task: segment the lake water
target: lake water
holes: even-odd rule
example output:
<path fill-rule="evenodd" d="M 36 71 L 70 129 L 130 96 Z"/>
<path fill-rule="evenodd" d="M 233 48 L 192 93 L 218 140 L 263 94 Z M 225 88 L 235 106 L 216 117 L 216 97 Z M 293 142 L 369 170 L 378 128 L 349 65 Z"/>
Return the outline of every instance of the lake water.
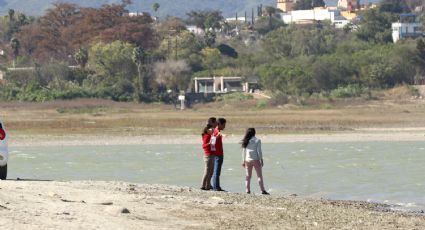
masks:
<path fill-rule="evenodd" d="M 425 166 L 425 142 L 354 142 L 352 143 L 299 143 L 263 144 L 265 166 L 264 170 L 265 184 L 272 194 L 297 194 L 305 197 L 350 200 L 362 200 L 378 202 L 394 205 L 394 209 L 425 210 Z M 8 178 L 55 180 L 116 180 L 141 183 L 155 183 L 199 187 L 203 170 L 202 151 L 199 145 L 131 145 L 129 146 L 83 146 L 15 147 L 11 148 Z M 222 172 L 222 187 L 233 192 L 244 192 L 244 170 L 241 166 L 241 150 L 237 144 L 226 144 L 225 149 L 225 159 Z M 255 175 L 252 182 L 252 189 L 254 193 L 259 191 Z"/>

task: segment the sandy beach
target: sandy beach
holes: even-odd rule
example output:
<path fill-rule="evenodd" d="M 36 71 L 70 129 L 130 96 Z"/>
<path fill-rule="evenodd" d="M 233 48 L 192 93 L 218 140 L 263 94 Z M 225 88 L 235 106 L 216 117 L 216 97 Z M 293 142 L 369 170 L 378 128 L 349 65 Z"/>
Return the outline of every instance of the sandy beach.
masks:
<path fill-rule="evenodd" d="M 267 196 L 255 194 L 248 195 L 235 193 L 203 191 L 194 188 L 159 185 L 148 185 L 119 182 L 83 181 L 60 182 L 46 181 L 2 181 L 0 192 L 0 225 L 6 229 L 425 229 L 425 216 L 416 214 L 401 213 L 389 211 L 384 205 L 362 202 L 311 200 L 305 199 L 294 196 Z"/>

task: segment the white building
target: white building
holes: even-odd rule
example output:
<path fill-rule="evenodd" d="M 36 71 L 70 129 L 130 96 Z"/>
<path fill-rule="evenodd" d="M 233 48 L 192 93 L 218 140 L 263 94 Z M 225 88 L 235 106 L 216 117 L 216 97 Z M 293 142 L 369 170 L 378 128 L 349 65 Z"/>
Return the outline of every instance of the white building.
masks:
<path fill-rule="evenodd" d="M 401 39 L 406 38 L 415 38 L 421 36 L 425 35 L 424 34 L 421 30 L 422 24 L 420 23 L 413 22 L 409 23 L 395 22 L 396 23 L 392 23 L 392 35 L 393 41 L 394 43 Z"/>
<path fill-rule="evenodd" d="M 196 35 L 201 35 L 205 34 L 205 31 L 201 28 L 198 27 L 194 25 L 186 25 L 186 29 L 190 32 Z"/>
<path fill-rule="evenodd" d="M 195 93 L 217 93 L 240 92 L 249 92 L 256 88 L 256 85 L 258 85 L 258 77 L 253 76 L 245 78 L 239 77 L 220 76 L 218 77 L 194 77 L 194 87 Z"/>
<path fill-rule="evenodd" d="M 286 24 L 293 24 L 291 23 L 300 24 L 307 24 L 312 23 L 315 21 L 321 21 L 328 20 L 332 22 L 338 28 L 342 28 L 350 22 L 341 15 L 339 10 L 333 9 L 319 8 L 315 8 L 310 10 L 299 10 L 283 13 L 281 13 L 282 20 Z"/>

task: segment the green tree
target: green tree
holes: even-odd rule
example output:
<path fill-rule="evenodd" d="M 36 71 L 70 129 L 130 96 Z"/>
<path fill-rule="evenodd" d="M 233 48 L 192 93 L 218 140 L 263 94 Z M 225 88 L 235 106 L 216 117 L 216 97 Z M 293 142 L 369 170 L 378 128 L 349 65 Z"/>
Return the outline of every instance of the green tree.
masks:
<path fill-rule="evenodd" d="M 221 57 L 220 52 L 218 49 L 214 48 L 205 48 L 201 50 L 203 67 L 209 71 L 209 75 L 212 76 L 213 76 L 213 70 L 218 68 L 221 62 Z"/>
<path fill-rule="evenodd" d="M 269 11 L 266 11 L 267 15 L 267 17 L 265 16 L 261 17 L 255 22 L 254 26 L 254 30 L 261 34 L 265 34 L 269 32 L 273 31 L 283 26 L 284 26 L 284 24 L 280 16 L 277 14 L 278 12 L 275 8 L 271 7 L 266 7 L 265 9 Z"/>
<path fill-rule="evenodd" d="M 204 29 L 220 29 L 221 27 L 221 23 L 224 19 L 222 15 L 221 11 L 192 11 L 188 13 L 187 12 L 188 20 L 187 18 L 187 23 L 195 25 L 200 28 Z"/>
<path fill-rule="evenodd" d="M 84 48 L 79 48 L 77 52 L 74 54 L 74 58 L 77 63 L 81 68 L 85 68 L 86 65 L 88 61 L 89 56 L 88 55 L 88 50 Z"/>
<path fill-rule="evenodd" d="M 416 84 L 423 81 L 425 78 L 425 43 L 424 39 L 420 38 L 421 39 L 417 39 L 416 46 L 416 52 L 414 60 L 415 60 L 417 71 L 415 82 Z"/>
<path fill-rule="evenodd" d="M 276 8 L 268 6 L 266 6 L 265 11 L 266 11 L 269 18 L 269 28 L 271 31 L 272 27 L 272 19 L 273 15 L 277 12 Z"/>
<path fill-rule="evenodd" d="M 9 9 L 8 12 L 9 20 L 11 21 L 15 21 L 15 10 L 13 9 Z"/>
<path fill-rule="evenodd" d="M 136 64 L 137 65 L 138 77 L 136 78 L 135 85 L 135 98 L 137 102 L 140 102 L 141 100 L 140 94 L 144 92 L 144 88 L 145 84 L 144 78 L 142 75 L 144 71 L 144 67 L 146 56 L 146 54 L 143 48 L 139 47 L 135 47 L 133 50 L 132 59 Z"/>
<path fill-rule="evenodd" d="M 297 0 L 294 6 L 294 9 L 297 10 L 302 10 L 313 9 L 315 7 L 324 7 L 326 5 L 324 1 L 325 0 Z"/>
<path fill-rule="evenodd" d="M 382 12 L 396 13 L 395 14 L 410 12 L 409 6 L 406 2 L 405 0 L 381 0 L 379 4 L 379 10 Z"/>
<path fill-rule="evenodd" d="M 193 70 L 198 70 L 202 69 L 201 62 L 201 56 L 200 51 L 206 46 L 204 38 L 200 36 L 196 36 L 192 33 L 186 30 L 184 30 L 177 34 L 168 37 L 164 37 L 164 38 L 161 42 L 159 47 L 157 51 L 159 56 L 168 57 L 168 59 L 174 58 L 175 50 L 175 44 L 176 38 L 178 43 L 177 50 L 177 60 L 185 59 L 186 63 L 190 65 Z"/>
<path fill-rule="evenodd" d="M 362 40 L 367 41 L 378 43 L 385 43 L 392 42 L 391 29 L 391 25 L 392 21 L 395 21 L 395 16 L 391 15 L 390 13 L 382 12 L 376 9 L 370 9 L 364 12 L 362 21 L 360 22 L 359 27 L 356 32 L 357 37 Z"/>
<path fill-rule="evenodd" d="M 132 59 L 133 51 L 136 46 L 120 41 L 116 41 L 109 44 L 98 43 L 91 47 L 89 51 L 89 61 L 90 65 L 96 72 L 96 79 L 91 79 L 92 83 L 86 82 L 89 86 L 94 88 L 104 97 L 109 97 L 115 100 L 134 100 L 134 83 L 137 76 L 137 66 Z"/>

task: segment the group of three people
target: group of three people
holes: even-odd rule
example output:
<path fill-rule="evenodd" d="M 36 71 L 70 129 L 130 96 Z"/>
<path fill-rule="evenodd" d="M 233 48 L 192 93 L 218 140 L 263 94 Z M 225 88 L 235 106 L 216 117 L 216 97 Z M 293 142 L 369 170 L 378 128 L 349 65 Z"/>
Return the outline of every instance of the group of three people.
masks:
<path fill-rule="evenodd" d="M 204 176 L 203 174 L 201 189 L 203 190 L 226 191 L 220 187 L 220 180 L 221 170 L 223 163 L 224 150 L 223 149 L 223 139 L 224 135 L 222 132 L 226 126 L 226 119 L 212 117 L 208 119 L 206 127 L 202 130 L 202 147 L 204 151 L 204 161 L 205 165 Z M 242 148 L 242 167 L 244 167 L 246 171 L 245 185 L 246 191 L 249 195 L 251 192 L 250 187 L 250 183 L 252 175 L 252 169 L 254 168 L 257 174 L 259 184 L 262 194 L 268 195 L 269 193 L 265 190 L 262 172 L 262 168 L 264 165 L 261 146 L 261 140 L 255 137 L 256 133 L 255 128 L 248 128 L 241 142 Z"/>

